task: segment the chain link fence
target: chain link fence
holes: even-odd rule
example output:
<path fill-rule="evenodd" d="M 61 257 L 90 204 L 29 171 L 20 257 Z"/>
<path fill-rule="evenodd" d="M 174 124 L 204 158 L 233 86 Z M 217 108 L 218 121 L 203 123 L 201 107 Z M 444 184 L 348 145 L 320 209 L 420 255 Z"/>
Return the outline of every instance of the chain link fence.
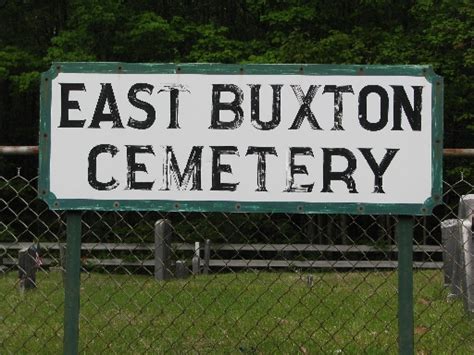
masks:
<path fill-rule="evenodd" d="M 398 352 L 397 250 L 394 234 L 395 216 L 264 214 L 122 212 L 84 212 L 82 222 L 80 332 L 80 353 L 273 353 L 382 354 Z M 64 247 L 66 240 L 65 215 L 50 210 L 37 197 L 37 178 L 26 178 L 19 169 L 16 174 L 0 176 L 0 353 L 61 353 L 63 348 L 64 290 Z M 415 218 L 414 260 L 415 348 L 418 354 L 474 354 L 474 322 L 466 313 L 461 294 L 456 297 L 447 285 L 443 272 L 442 220 L 459 218 L 458 207 L 461 196 L 474 193 L 473 182 L 462 178 L 457 181 L 444 184 L 444 204 L 435 209 L 433 216 Z M 34 244 L 31 271 L 36 274 L 31 290 L 25 285 L 21 257 Z M 167 249 L 163 251 L 163 235 L 155 236 L 156 222 L 164 219 L 173 233 L 165 236 Z"/>

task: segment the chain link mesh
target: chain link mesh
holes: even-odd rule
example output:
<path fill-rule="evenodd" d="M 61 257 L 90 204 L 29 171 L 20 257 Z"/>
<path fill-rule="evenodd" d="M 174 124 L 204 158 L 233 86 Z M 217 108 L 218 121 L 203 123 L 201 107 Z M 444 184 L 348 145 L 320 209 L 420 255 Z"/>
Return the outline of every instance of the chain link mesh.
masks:
<path fill-rule="evenodd" d="M 389 216 L 194 213 L 120 212 L 84 212 L 81 262 L 80 353 L 333 353 L 397 353 L 397 251 L 394 238 L 396 217 Z M 19 171 L 12 177 L 0 177 L 0 353 L 58 353 L 62 352 L 64 305 L 63 268 L 64 261 L 61 251 L 66 241 L 65 214 L 51 211 L 36 196 L 37 177 L 27 178 Z M 444 204 L 435 209 L 432 217 L 416 217 L 414 248 L 415 349 L 420 354 L 450 353 L 474 354 L 474 322 L 467 317 L 461 298 L 452 297 L 451 290 L 444 283 L 442 245 L 440 222 L 457 217 L 460 196 L 474 193 L 474 186 L 463 178 L 453 183 L 444 182 Z M 173 277 L 166 281 L 155 279 L 155 222 L 161 219 L 169 220 L 172 227 L 169 272 Z M 35 289 L 21 291 L 18 268 L 19 250 L 39 243 Z M 193 272 L 192 262 L 196 242 L 200 243 L 199 273 Z M 203 250 L 207 239 L 210 246 L 208 265 Z"/>

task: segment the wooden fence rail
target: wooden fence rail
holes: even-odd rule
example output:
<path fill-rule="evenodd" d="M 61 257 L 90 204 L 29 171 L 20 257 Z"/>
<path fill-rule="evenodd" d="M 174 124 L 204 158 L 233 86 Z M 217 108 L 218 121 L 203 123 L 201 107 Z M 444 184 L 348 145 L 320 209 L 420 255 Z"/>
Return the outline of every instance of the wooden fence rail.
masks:
<path fill-rule="evenodd" d="M 381 268 L 396 269 L 398 264 L 396 260 L 376 260 L 365 253 L 396 253 L 399 249 L 394 245 L 388 245 L 383 247 L 367 245 L 334 245 L 312 244 L 211 244 L 211 248 L 214 254 L 214 258 L 209 260 L 209 268 L 311 268 L 334 269 L 377 269 Z M 154 258 L 155 244 L 151 243 L 82 243 L 81 250 L 87 255 L 83 259 L 83 266 L 126 267 L 152 267 L 156 264 Z M 90 255 L 95 251 L 124 252 L 150 252 L 150 259 L 141 260 L 137 257 L 119 258 L 103 258 Z M 17 264 L 17 259 L 13 257 L 20 250 L 31 245 L 31 243 L 0 243 L 0 248 L 8 250 L 4 259 L 4 264 L 11 266 Z M 266 259 L 255 259 L 247 260 L 238 256 L 231 258 L 216 258 L 215 254 L 222 251 L 238 253 L 245 252 L 265 252 Z M 303 255 L 308 252 L 327 252 L 337 253 L 342 256 L 331 261 L 328 256 L 321 260 L 306 260 Z M 441 245 L 413 245 L 414 253 L 423 254 L 442 253 L 443 249 Z M 444 262 L 429 261 L 415 261 L 413 267 L 420 269 L 441 269 Z M 191 243 L 172 243 L 173 251 L 194 252 L 196 246 Z M 46 242 L 41 244 L 41 248 L 47 252 L 54 251 L 59 253 L 61 243 Z M 43 266 L 59 265 L 59 257 L 56 259 L 47 257 L 43 259 Z M 351 260 L 352 253 L 359 253 L 364 254 L 364 260 Z M 299 260 L 291 260 L 292 253 L 298 253 Z M 268 253 L 275 253 L 275 259 L 268 259 Z M 287 253 L 287 257 L 283 258 L 279 253 Z M 345 255 L 349 252 L 351 256 Z"/>

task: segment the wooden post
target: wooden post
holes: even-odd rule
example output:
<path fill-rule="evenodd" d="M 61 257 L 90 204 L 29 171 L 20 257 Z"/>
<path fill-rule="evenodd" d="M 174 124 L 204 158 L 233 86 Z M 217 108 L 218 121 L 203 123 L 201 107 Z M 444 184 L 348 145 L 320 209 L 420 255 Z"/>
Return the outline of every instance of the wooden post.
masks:
<path fill-rule="evenodd" d="M 192 271 L 193 275 L 197 275 L 200 274 L 200 244 L 199 242 L 195 242 L 194 254 L 192 260 Z"/>
<path fill-rule="evenodd" d="M 19 271 L 20 287 L 21 292 L 32 289 L 36 288 L 36 271 L 37 267 L 35 259 L 36 257 L 36 250 L 33 246 L 29 246 L 31 247 L 21 249 L 19 252 L 18 267 Z"/>
<path fill-rule="evenodd" d="M 165 219 L 159 219 L 155 224 L 155 265 L 154 274 L 156 280 L 166 280 L 170 279 L 172 275 L 171 270 L 171 258 L 172 226 L 170 221 Z"/>
<path fill-rule="evenodd" d="M 208 239 L 206 239 L 204 249 L 204 258 L 203 273 L 206 275 L 208 275 L 210 270 L 210 263 L 211 241 Z"/>

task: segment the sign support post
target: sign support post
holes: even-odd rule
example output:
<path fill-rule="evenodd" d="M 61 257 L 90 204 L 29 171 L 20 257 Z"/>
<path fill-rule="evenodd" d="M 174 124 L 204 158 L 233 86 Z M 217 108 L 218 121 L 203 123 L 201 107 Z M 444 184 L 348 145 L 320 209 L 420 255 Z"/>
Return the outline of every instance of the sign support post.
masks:
<path fill-rule="evenodd" d="M 64 354 L 78 354 L 79 332 L 80 291 L 80 260 L 81 238 L 81 211 L 68 211 L 66 215 L 67 221 L 67 238 L 66 261 L 65 295 L 64 310 Z"/>
<path fill-rule="evenodd" d="M 396 226 L 396 238 L 398 246 L 398 314 L 399 354 L 414 354 L 414 315 L 413 292 L 413 232 L 414 224 L 413 217 L 409 216 L 400 216 Z"/>

